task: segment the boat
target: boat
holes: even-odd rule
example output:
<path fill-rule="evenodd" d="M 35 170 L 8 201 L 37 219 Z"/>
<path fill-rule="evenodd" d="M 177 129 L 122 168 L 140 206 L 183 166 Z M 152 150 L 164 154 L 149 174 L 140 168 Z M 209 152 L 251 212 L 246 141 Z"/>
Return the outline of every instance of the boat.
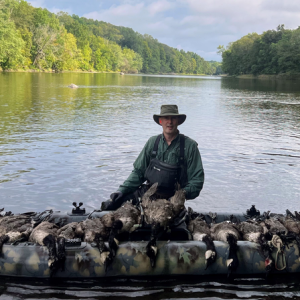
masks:
<path fill-rule="evenodd" d="M 203 242 L 193 241 L 190 233 L 185 229 L 175 227 L 170 229 L 157 243 L 158 251 L 155 268 L 151 267 L 149 257 L 145 254 L 145 249 L 150 236 L 150 228 L 139 227 L 133 233 L 127 233 L 120 237 L 119 248 L 113 262 L 106 270 L 100 259 L 100 254 L 96 244 L 90 244 L 77 239 L 66 241 L 66 257 L 64 268 L 57 270 L 54 274 L 50 274 L 50 270 L 48 266 L 48 251 L 46 247 L 27 242 L 22 242 L 15 244 L 4 244 L 0 261 L 0 276 L 6 276 L 25 278 L 47 278 L 51 276 L 55 278 L 106 278 L 117 277 L 170 276 L 195 275 L 199 276 L 214 275 L 227 275 L 228 271 L 226 262 L 229 250 L 229 244 L 217 241 L 214 242 L 217 253 L 217 260 L 206 269 L 205 256 L 206 247 Z M 265 261 L 258 244 L 244 241 L 238 241 L 238 250 L 239 266 L 233 275 L 238 276 L 253 276 L 265 274 Z M 291 242 L 279 253 L 275 247 L 272 256 L 276 262 L 275 274 L 282 273 L 300 273 L 299 249 L 296 243 Z M 46 211 L 47 219 L 62 226 L 71 222 L 79 222 L 89 217 L 99 217 L 108 212 L 94 211 L 89 213 L 77 206 L 69 213 Z M 246 220 L 247 214 L 218 213 L 216 222 L 237 218 L 241 221 Z M 205 217 L 209 221 L 210 215 L 204 212 Z"/>

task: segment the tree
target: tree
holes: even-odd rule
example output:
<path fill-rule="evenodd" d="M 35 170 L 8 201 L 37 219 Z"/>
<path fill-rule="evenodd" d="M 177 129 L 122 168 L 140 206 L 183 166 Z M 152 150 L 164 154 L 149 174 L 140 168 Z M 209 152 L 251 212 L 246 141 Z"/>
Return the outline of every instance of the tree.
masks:
<path fill-rule="evenodd" d="M 50 67 L 47 63 L 45 59 L 47 55 L 51 57 L 52 56 L 53 57 L 54 52 L 58 51 L 58 49 L 57 49 L 60 45 L 54 43 L 59 33 L 60 32 L 50 27 L 50 25 L 40 25 L 34 29 L 33 34 L 32 40 L 33 40 L 33 47 L 32 53 L 33 61 L 33 65 L 41 69 L 43 67 Z"/>
<path fill-rule="evenodd" d="M 9 20 L 9 10 L 7 14 L 0 11 L 0 67 L 4 70 L 11 68 L 19 64 L 22 64 L 24 60 L 24 56 L 23 55 L 22 50 L 25 44 L 19 32 L 15 27 L 14 21 Z"/>
<path fill-rule="evenodd" d="M 291 31 L 286 31 L 281 39 L 278 43 L 276 48 L 278 55 L 278 64 L 280 72 L 289 73 L 300 73 L 300 26 L 297 30 Z"/>
<path fill-rule="evenodd" d="M 91 69 L 92 51 L 92 50 L 89 45 L 90 44 L 86 44 L 83 48 L 81 52 L 82 53 L 81 60 L 79 63 L 79 65 L 82 70 L 86 70 L 86 71 Z"/>
<path fill-rule="evenodd" d="M 250 73 L 254 62 L 252 53 L 253 49 L 253 44 L 260 36 L 256 33 L 251 33 L 234 42 L 229 45 L 225 51 L 223 47 L 217 48 L 222 52 L 223 64 L 223 68 L 224 72 L 235 75 L 244 74 Z"/>
<path fill-rule="evenodd" d="M 131 73 L 137 73 L 142 69 L 143 63 L 142 57 L 137 53 L 136 54 L 133 50 L 126 48 L 124 48 L 123 51 L 123 61 L 121 67 L 120 66 L 121 71 Z"/>
<path fill-rule="evenodd" d="M 142 72 L 146 73 L 149 72 L 150 62 L 152 54 L 151 50 L 148 45 L 147 41 L 144 41 L 143 44 L 143 52 L 142 50 L 143 63 Z"/>
<path fill-rule="evenodd" d="M 57 50 L 54 61 L 53 62 L 52 69 L 55 69 L 56 71 L 69 70 L 74 70 L 78 69 L 79 65 L 79 60 L 81 56 L 81 52 L 77 49 L 76 38 L 72 34 L 67 32 L 65 28 L 62 28 L 61 33 L 58 37 L 56 41 L 56 43 L 60 45 L 59 48 L 57 45 Z"/>

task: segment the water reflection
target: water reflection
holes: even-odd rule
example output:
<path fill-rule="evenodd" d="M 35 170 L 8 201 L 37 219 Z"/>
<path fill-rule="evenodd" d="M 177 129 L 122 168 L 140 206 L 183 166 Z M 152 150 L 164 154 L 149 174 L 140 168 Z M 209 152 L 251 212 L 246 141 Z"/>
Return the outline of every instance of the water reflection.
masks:
<path fill-rule="evenodd" d="M 187 114 L 187 120 L 180 128 L 181 132 L 198 141 L 206 174 L 206 181 L 200 197 L 187 203 L 195 209 L 206 211 L 225 211 L 240 212 L 252 204 L 263 210 L 283 211 L 287 208 L 298 211 L 299 182 L 300 133 L 299 129 L 300 87 L 293 81 L 284 81 L 223 79 L 211 77 L 179 76 L 143 76 L 111 74 L 82 74 L 72 73 L 56 74 L 22 73 L 2 73 L 0 77 L 0 169 L 0 205 L 15 212 L 52 208 L 60 210 L 69 210 L 73 201 L 83 201 L 87 209 L 99 208 L 101 201 L 105 200 L 131 172 L 132 164 L 149 137 L 160 133 L 160 129 L 152 120 L 153 113 L 157 113 L 161 104 L 170 103 L 178 104 L 180 111 Z M 73 82 L 80 87 L 72 90 L 66 86 Z M 283 208 L 282 201 L 286 203 Z"/>
<path fill-rule="evenodd" d="M 175 278 L 154 280 L 148 279 L 124 279 L 104 280 L 101 282 L 95 280 L 65 281 L 23 281 L 20 283 L 13 279 L 2 281 L 1 299 L 107 299 L 116 298 L 155 299 L 159 300 L 166 299 L 252 299 L 296 299 L 300 296 L 299 287 L 299 282 L 294 279 L 282 279 L 267 282 L 266 280 L 259 278 L 248 279 L 246 278 L 235 279 L 233 283 L 228 283 L 225 279 L 213 280 L 206 280 L 191 278 L 186 279 L 180 278 Z"/>
<path fill-rule="evenodd" d="M 161 104 L 171 103 L 178 104 L 180 111 L 187 114 L 187 120 L 180 128 L 181 132 L 197 141 L 201 152 L 206 176 L 205 186 L 199 197 L 186 204 L 197 210 L 242 212 L 253 203 L 260 211 L 267 210 L 282 212 L 287 208 L 299 211 L 299 183 L 300 135 L 299 120 L 300 86 L 292 81 L 262 81 L 192 77 L 138 76 L 111 74 L 68 74 L 0 73 L 0 206 L 13 212 L 36 211 L 52 208 L 65 211 L 70 210 L 72 201 L 83 202 L 87 209 L 99 208 L 101 201 L 105 200 L 129 174 L 135 159 L 150 136 L 160 133 L 160 128 L 152 120 L 153 113 L 157 113 Z M 197 277 L 194 282 L 173 280 L 150 282 L 146 280 L 125 280 L 108 283 L 87 281 L 47 284 L 38 281 L 27 283 L 10 280 L 1 282 L 1 299 L 81 299 L 101 299 L 121 296 L 148 299 L 188 298 L 219 299 L 278 299 L 299 297 L 299 283 L 294 280 L 284 283 L 280 280 L 274 285 L 260 279 L 256 281 L 240 280 L 233 285 L 223 281 L 214 279 L 203 282 Z M 71 82 L 80 87 L 74 90 L 67 87 Z"/>

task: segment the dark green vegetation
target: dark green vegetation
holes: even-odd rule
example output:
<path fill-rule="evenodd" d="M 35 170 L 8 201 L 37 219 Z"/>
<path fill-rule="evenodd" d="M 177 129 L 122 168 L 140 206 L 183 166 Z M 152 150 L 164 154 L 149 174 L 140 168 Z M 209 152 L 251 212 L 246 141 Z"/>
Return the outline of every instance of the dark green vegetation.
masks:
<path fill-rule="evenodd" d="M 279 25 L 276 30 L 269 30 L 260 35 L 256 33 L 249 34 L 234 42 L 229 44 L 226 49 L 222 46 L 218 47 L 223 59 L 222 68 L 224 72 L 230 75 L 251 74 L 257 75 L 262 74 L 281 74 L 279 73 L 295 74 L 300 73 L 300 27 L 294 30 L 285 29 L 283 25 Z"/>
<path fill-rule="evenodd" d="M 223 73 L 222 68 L 222 63 L 215 61 L 209 61 L 210 64 L 213 71 L 214 71 L 213 75 L 219 75 Z"/>
<path fill-rule="evenodd" d="M 146 73 L 169 73 L 200 74 L 216 74 L 216 65 L 211 64 L 195 53 L 175 49 L 161 43 L 149 35 L 142 35 L 129 28 L 115 26 L 105 22 L 82 18 L 62 12 L 54 14 L 45 9 L 33 7 L 24 0 L 0 0 L 0 66 L 3 70 L 12 69 L 33 69 L 61 71 L 66 70 L 103 71 L 119 71 L 135 73 L 140 71 Z"/>

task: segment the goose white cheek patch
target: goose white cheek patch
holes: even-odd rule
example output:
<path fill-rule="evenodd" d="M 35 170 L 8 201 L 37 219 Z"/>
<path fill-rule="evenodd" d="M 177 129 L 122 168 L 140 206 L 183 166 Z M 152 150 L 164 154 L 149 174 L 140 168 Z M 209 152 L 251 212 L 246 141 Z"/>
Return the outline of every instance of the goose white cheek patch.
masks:
<path fill-rule="evenodd" d="M 109 252 L 103 252 L 102 254 L 101 252 L 100 259 L 100 260 L 103 265 L 105 261 L 109 255 Z"/>
<path fill-rule="evenodd" d="M 157 247 L 151 246 L 151 247 L 154 252 L 156 256 L 157 253 Z"/>
<path fill-rule="evenodd" d="M 229 259 L 225 262 L 227 263 L 227 268 L 233 261 L 233 259 Z"/>
<path fill-rule="evenodd" d="M 215 253 L 211 250 L 207 250 L 205 253 L 205 258 L 206 260 L 210 258 L 211 257 L 213 257 Z"/>

